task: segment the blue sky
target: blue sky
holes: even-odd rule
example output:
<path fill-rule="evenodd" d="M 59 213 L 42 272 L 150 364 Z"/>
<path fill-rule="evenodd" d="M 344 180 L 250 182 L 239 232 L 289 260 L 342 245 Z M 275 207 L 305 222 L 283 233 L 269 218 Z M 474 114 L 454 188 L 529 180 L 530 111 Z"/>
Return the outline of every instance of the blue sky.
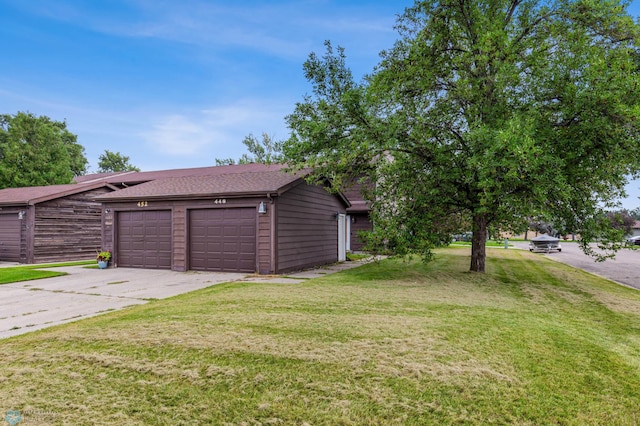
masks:
<path fill-rule="evenodd" d="M 96 171 L 98 158 L 106 149 L 129 156 L 130 162 L 144 170 L 207 166 L 215 164 L 215 158 L 238 158 L 245 150 L 242 139 L 251 133 L 259 137 L 264 131 L 276 139 L 285 139 L 289 134 L 283 119 L 310 90 L 302 71 L 302 65 L 310 52 L 324 53 L 323 41 L 328 39 L 345 48 L 349 65 L 357 79 L 370 72 L 379 60 L 378 52 L 392 46 L 397 34 L 393 28 L 397 14 L 412 4 L 413 0 L 223 0 L 84 0 L 0 0 L 0 38 L 3 52 L 0 56 L 0 114 L 27 111 L 67 122 L 69 128 L 85 148 L 91 171 Z M 640 180 L 627 187 L 630 195 L 624 206 L 632 209 L 640 204 Z M 628 12 L 640 17 L 640 0 L 634 0 Z"/>

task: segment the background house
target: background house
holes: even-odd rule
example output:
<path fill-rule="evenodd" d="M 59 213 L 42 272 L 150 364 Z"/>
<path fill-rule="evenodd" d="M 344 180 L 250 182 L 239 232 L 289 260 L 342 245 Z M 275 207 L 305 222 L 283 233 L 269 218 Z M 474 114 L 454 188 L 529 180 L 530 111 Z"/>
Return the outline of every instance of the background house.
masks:
<path fill-rule="evenodd" d="M 361 231 L 368 231 L 372 229 L 372 223 L 370 219 L 370 208 L 368 203 L 362 196 L 362 190 L 363 184 L 355 181 L 348 185 L 344 192 L 345 197 L 349 200 L 351 206 L 346 210 L 349 217 L 349 250 L 354 251 L 359 251 L 363 249 L 365 244 L 364 240 L 360 236 Z"/>
<path fill-rule="evenodd" d="M 94 258 L 101 245 L 101 224 L 102 206 L 94 198 L 117 189 L 104 182 L 93 182 L 82 184 L 56 185 L 21 188 L 9 188 L 0 190 L 0 261 L 27 263 L 37 263 L 89 259 Z"/>

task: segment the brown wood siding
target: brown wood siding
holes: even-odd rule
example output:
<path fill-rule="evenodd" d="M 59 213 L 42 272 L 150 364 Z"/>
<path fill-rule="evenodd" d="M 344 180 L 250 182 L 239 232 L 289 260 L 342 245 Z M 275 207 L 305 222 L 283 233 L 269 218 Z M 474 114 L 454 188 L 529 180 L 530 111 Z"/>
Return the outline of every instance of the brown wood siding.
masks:
<path fill-rule="evenodd" d="M 10 213 L 0 213 L 0 261 L 13 262 L 20 262 L 21 258 L 21 220 L 18 215 L 19 212 L 15 211 Z"/>
<path fill-rule="evenodd" d="M 114 220 L 115 214 L 112 208 L 107 208 L 103 206 L 102 223 L 102 250 L 109 250 L 113 253 L 115 252 L 114 247 Z"/>
<path fill-rule="evenodd" d="M 369 217 L 368 213 L 350 213 L 351 221 L 351 229 L 350 242 L 352 251 L 358 251 L 363 249 L 364 243 L 358 234 L 362 231 L 370 231 L 372 228 L 372 224 Z"/>
<path fill-rule="evenodd" d="M 95 197 L 111 191 L 105 187 L 94 190 L 72 195 L 41 203 L 35 205 L 35 213 L 34 224 L 31 237 L 33 241 L 31 258 L 27 262 L 36 263 L 92 259 L 96 256 L 96 251 L 101 249 L 101 225 L 102 207 L 100 203 L 93 201 Z"/>
<path fill-rule="evenodd" d="M 338 261 L 338 225 L 335 213 L 345 213 L 345 207 L 338 199 L 321 188 L 303 183 L 288 191 L 276 200 L 277 204 L 277 272 L 281 273 L 334 262 Z"/>
<path fill-rule="evenodd" d="M 352 206 L 347 209 L 347 213 L 356 212 L 369 212 L 368 202 L 365 201 L 362 192 L 363 188 L 370 188 L 370 184 L 366 184 L 361 183 L 356 180 L 352 180 L 352 181 L 345 183 L 345 186 L 342 191 L 343 195 L 348 199 Z"/>
<path fill-rule="evenodd" d="M 173 207 L 173 265 L 172 269 L 178 271 L 182 272 L 187 270 L 187 262 L 188 250 L 186 238 L 187 232 L 187 210 L 184 203 L 175 203 Z"/>
<path fill-rule="evenodd" d="M 344 184 L 346 185 L 342 190 L 342 192 L 347 199 L 351 202 L 358 201 L 363 201 L 362 190 L 363 184 L 353 180 Z"/>
<path fill-rule="evenodd" d="M 274 272 L 272 265 L 272 239 L 271 218 L 273 214 L 273 204 L 267 204 L 267 214 L 258 214 L 257 245 L 257 251 L 258 273 L 263 274 L 269 274 Z"/>

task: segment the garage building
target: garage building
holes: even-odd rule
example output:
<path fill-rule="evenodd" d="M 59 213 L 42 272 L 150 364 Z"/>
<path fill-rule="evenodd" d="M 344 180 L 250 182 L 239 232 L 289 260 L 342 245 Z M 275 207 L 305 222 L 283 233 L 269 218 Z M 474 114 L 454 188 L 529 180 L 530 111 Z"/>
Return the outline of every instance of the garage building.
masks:
<path fill-rule="evenodd" d="M 166 174 L 154 176 L 154 180 L 127 187 L 95 198 L 103 205 L 103 220 L 102 233 L 103 247 L 113 250 L 113 266 L 161 269 L 242 272 L 266 274 L 278 274 L 344 260 L 346 253 L 347 232 L 346 209 L 351 206 L 344 196 L 327 192 L 321 184 L 309 185 L 302 176 L 285 173 L 282 165 L 263 165 L 251 164 L 179 171 L 179 175 Z M 134 175 L 123 175 L 120 179 L 130 178 Z"/>
<path fill-rule="evenodd" d="M 101 226 L 102 206 L 93 199 L 117 189 L 105 182 L 93 182 L 84 184 L 55 185 L 20 188 L 9 188 L 0 190 L 0 261 L 26 263 L 58 262 L 63 261 L 93 259 L 101 246 Z"/>

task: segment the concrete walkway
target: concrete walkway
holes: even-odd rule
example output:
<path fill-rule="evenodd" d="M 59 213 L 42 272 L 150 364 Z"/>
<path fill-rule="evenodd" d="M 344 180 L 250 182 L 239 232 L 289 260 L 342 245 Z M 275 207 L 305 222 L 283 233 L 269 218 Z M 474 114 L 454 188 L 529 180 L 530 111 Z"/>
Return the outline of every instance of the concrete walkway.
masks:
<path fill-rule="evenodd" d="M 225 282 L 255 282 L 259 283 L 296 284 L 311 279 L 359 266 L 368 261 L 349 261 L 286 275 L 261 276 L 242 273 L 193 272 L 182 272 L 127 268 L 110 268 L 102 270 L 77 266 L 54 268 L 52 270 L 65 272 L 69 275 L 31 281 L 0 285 L 0 338 L 6 338 L 55 325 L 66 323 L 158 299 L 163 299 Z M 0 266 L 15 266 L 6 263 Z"/>

